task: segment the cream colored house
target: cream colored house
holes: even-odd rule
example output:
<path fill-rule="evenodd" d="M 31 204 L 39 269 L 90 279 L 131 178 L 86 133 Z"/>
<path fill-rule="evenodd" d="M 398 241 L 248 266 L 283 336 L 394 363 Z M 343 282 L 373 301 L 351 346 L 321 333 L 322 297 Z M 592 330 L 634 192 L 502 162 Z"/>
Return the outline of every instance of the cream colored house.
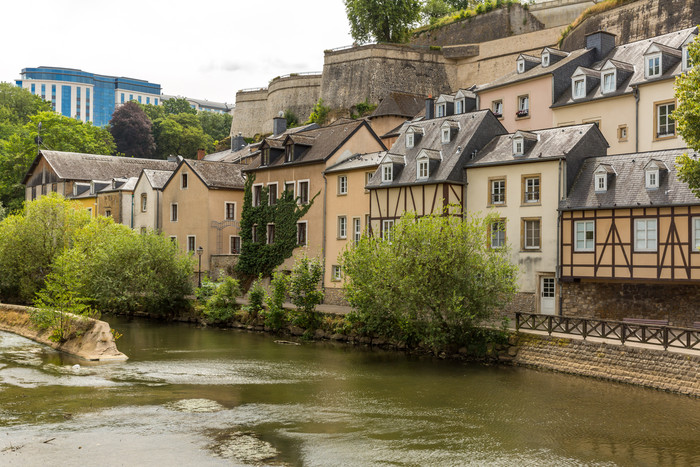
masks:
<path fill-rule="evenodd" d="M 120 223 L 129 227 L 133 227 L 134 201 L 133 191 L 137 180 L 136 176 L 126 179 L 112 179 L 106 187 L 96 193 L 96 214 L 101 216 L 112 217 L 116 223 Z"/>
<path fill-rule="evenodd" d="M 136 182 L 134 190 L 134 205 L 133 227 L 135 230 L 143 232 L 149 230 L 161 231 L 162 227 L 163 210 L 162 203 L 162 191 L 165 184 L 172 175 L 172 171 L 144 169 Z"/>
<path fill-rule="evenodd" d="M 525 311 L 537 309 L 540 313 L 555 314 L 558 302 L 557 272 L 558 256 L 558 201 L 565 199 L 584 158 L 606 154 L 607 143 L 595 125 L 588 124 L 560 128 L 518 132 L 494 137 L 466 166 L 466 209 L 469 214 L 494 214 L 498 219 L 491 224 L 490 248 L 510 247 L 512 261 L 520 267 L 519 288 L 519 302 Z"/>
<path fill-rule="evenodd" d="M 179 244 L 181 249 L 196 256 L 198 248 L 202 248 L 202 271 L 216 277 L 220 269 L 224 269 L 234 265 L 241 248 L 239 232 L 241 211 L 243 203 L 244 183 L 240 165 L 226 162 L 199 161 L 183 159 L 162 188 L 162 228 L 163 234 Z"/>

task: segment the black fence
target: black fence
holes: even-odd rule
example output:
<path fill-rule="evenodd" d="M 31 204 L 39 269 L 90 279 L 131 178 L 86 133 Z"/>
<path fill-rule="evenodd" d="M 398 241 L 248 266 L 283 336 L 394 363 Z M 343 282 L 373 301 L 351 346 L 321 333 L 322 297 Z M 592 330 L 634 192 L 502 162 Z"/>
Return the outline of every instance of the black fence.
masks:
<path fill-rule="evenodd" d="M 589 337 L 612 339 L 620 341 L 620 343 L 631 342 L 662 346 L 664 349 L 673 348 L 700 350 L 700 329 L 672 327 L 664 325 L 635 323 L 620 321 L 611 321 L 595 319 L 538 314 L 522 313 L 517 312 L 516 317 L 516 330 L 533 330 L 546 332 L 550 335 L 554 333 L 560 333 L 578 336 L 582 336 L 584 340 Z"/>

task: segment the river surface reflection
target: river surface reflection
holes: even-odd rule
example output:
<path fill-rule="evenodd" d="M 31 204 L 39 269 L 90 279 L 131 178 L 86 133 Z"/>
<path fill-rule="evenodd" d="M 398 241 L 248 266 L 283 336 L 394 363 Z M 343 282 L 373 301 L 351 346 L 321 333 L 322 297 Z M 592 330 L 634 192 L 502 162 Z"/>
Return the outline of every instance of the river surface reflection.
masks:
<path fill-rule="evenodd" d="M 107 321 L 124 334 L 117 346 L 131 358 L 127 362 L 95 365 L 87 364 L 15 335 L 0 332 L 0 465 L 310 465 L 389 465 L 410 466 L 441 465 L 700 465 L 700 404 L 698 400 L 630 386 L 520 368 L 485 366 L 411 357 L 398 353 L 356 348 L 328 343 L 281 344 L 268 335 L 108 316 Z"/>

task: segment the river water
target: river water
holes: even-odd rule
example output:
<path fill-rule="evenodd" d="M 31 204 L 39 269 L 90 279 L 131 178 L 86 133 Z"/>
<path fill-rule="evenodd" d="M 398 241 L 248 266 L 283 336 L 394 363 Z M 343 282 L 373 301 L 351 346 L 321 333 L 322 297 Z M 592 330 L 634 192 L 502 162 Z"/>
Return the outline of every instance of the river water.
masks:
<path fill-rule="evenodd" d="M 131 358 L 125 363 L 91 365 L 12 334 L 0 332 L 0 465 L 37 466 L 76 465 L 124 466 L 295 465 L 321 466 L 532 465 L 700 465 L 700 400 L 630 386 L 528 369 L 457 363 L 329 343 L 285 344 L 270 335 L 111 317 L 106 319 L 123 334 L 117 346 Z"/>

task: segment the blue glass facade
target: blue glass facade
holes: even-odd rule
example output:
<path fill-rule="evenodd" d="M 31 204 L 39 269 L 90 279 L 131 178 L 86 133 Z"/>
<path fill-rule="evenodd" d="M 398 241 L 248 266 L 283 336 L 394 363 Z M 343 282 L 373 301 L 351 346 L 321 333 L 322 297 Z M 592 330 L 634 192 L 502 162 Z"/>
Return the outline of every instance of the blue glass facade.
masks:
<path fill-rule="evenodd" d="M 46 99 L 46 86 L 47 85 L 43 84 L 41 86 L 41 95 L 42 99 Z"/>
<path fill-rule="evenodd" d="M 76 91 L 76 117 L 77 119 L 81 119 L 81 88 L 77 86 Z"/>
<path fill-rule="evenodd" d="M 33 82 L 31 85 L 31 92 L 32 94 L 36 94 L 35 88 L 35 84 Z"/>
<path fill-rule="evenodd" d="M 52 90 L 51 98 L 52 108 L 55 112 L 56 110 L 57 97 L 56 94 L 56 85 L 52 85 Z"/>
<path fill-rule="evenodd" d="M 17 87 L 18 87 L 22 88 L 23 86 L 22 85 L 22 81 L 20 80 L 16 80 L 16 83 Z"/>
<path fill-rule="evenodd" d="M 137 79 L 99 75 L 75 69 L 47 67 L 40 67 L 36 68 L 24 68 L 21 73 L 24 80 L 30 79 L 37 80 L 49 80 L 70 83 L 74 85 L 79 83 L 93 86 L 93 103 L 92 107 L 93 123 L 98 126 L 103 126 L 107 125 L 115 109 L 116 95 L 117 90 L 125 90 L 143 94 L 160 95 L 161 89 L 160 85 Z M 89 89 L 85 89 L 86 106 L 85 119 L 90 121 L 90 100 Z M 62 86 L 62 106 L 61 113 L 65 115 L 65 90 L 66 86 Z M 55 86 L 53 86 L 52 101 L 55 110 Z M 42 96 L 45 100 L 45 85 L 42 84 Z M 70 86 L 68 86 L 68 101 L 70 105 Z M 134 98 L 132 93 L 130 100 Z"/>
<path fill-rule="evenodd" d="M 71 117 L 71 85 L 61 85 L 61 96 L 62 100 L 61 105 L 61 114 L 68 117 Z"/>

